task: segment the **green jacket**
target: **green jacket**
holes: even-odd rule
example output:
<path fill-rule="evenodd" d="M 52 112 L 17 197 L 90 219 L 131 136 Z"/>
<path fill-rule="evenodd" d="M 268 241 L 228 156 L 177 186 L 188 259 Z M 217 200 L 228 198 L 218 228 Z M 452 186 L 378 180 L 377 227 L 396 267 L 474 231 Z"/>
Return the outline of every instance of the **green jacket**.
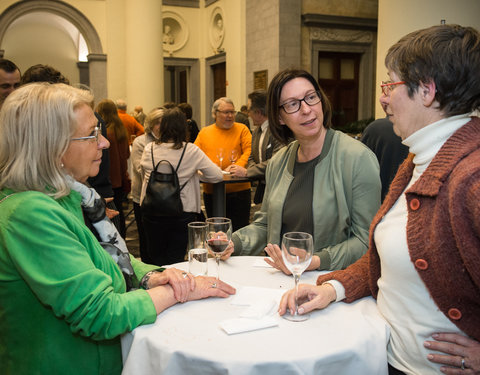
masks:
<path fill-rule="evenodd" d="M 369 225 L 380 205 L 380 197 L 381 187 L 378 162 L 374 154 L 363 144 L 340 132 L 328 129 L 319 162 L 315 168 L 314 189 L 312 205 L 314 226 L 314 255 L 318 255 L 321 260 L 320 270 L 331 270 L 342 269 L 353 263 L 366 252 L 368 244 Z M 235 232 L 232 237 L 235 248 L 235 255 L 261 255 L 267 243 L 281 244 L 282 213 L 285 198 L 293 178 L 292 173 L 299 145 L 296 140 L 276 153 L 267 166 L 266 175 L 266 190 L 261 209 L 255 215 L 251 224 Z"/>
<path fill-rule="evenodd" d="M 140 325 L 154 322 L 156 318 L 155 308 L 146 291 L 138 290 L 127 293 L 124 279 L 120 270 L 108 253 L 104 250 L 84 224 L 80 203 L 82 197 L 73 191 L 67 196 L 56 200 L 42 193 L 31 191 L 14 194 L 0 203 L 0 373 L 4 374 L 50 374 L 90 374 L 121 374 L 122 365 L 120 335 Z M 145 273 L 158 267 L 144 264 L 131 257 L 137 279 L 141 279 Z M 0 192 L 0 200 L 12 192 L 7 188 Z"/>

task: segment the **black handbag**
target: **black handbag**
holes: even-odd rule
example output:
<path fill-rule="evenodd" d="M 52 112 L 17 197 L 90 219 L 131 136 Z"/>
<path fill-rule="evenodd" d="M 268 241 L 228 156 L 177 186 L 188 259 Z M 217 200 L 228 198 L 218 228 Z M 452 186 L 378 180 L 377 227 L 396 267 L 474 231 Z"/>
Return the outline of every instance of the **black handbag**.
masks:
<path fill-rule="evenodd" d="M 184 185 L 180 187 L 177 174 L 178 169 L 182 161 L 187 145 L 186 143 L 176 168 L 175 170 L 169 160 L 161 160 L 155 165 L 153 154 L 153 144 L 151 150 L 152 164 L 153 168 L 148 181 L 144 198 L 141 205 L 142 214 L 154 217 L 166 217 L 170 216 L 177 217 L 183 213 L 183 205 L 180 197 L 180 193 L 188 181 Z M 167 163 L 170 167 L 172 173 L 162 173 L 157 171 L 158 167 L 162 163 Z"/>

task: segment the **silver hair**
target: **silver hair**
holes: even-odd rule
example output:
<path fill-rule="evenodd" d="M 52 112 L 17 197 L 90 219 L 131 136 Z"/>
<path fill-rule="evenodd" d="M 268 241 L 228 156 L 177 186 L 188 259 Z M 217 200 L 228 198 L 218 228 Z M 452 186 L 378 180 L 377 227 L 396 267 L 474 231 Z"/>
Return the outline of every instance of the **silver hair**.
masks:
<path fill-rule="evenodd" d="M 87 91 L 75 88 L 65 84 L 51 84 L 43 82 L 24 85 L 10 94 L 5 101 L 0 112 L 0 175 L 0 189 L 10 188 L 16 191 L 39 191 L 55 198 L 59 198 L 66 195 L 70 192 L 61 160 L 68 148 L 70 141 L 78 125 L 76 110 L 84 105 L 90 106 L 93 96 Z"/>
<path fill-rule="evenodd" d="M 215 118 L 216 118 L 216 113 L 221 102 L 222 102 L 234 105 L 233 101 L 229 98 L 227 97 L 221 97 L 214 102 L 212 108 L 212 117 Z"/>

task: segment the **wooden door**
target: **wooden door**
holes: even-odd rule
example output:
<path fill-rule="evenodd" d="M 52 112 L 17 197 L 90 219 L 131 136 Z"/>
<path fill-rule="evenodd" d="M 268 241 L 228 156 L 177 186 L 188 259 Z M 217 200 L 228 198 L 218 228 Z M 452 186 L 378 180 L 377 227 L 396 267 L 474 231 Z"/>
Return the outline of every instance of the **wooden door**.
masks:
<path fill-rule="evenodd" d="M 332 123 L 335 128 L 341 128 L 350 123 L 358 120 L 358 83 L 359 67 L 361 54 L 353 53 L 319 52 L 318 82 L 330 100 L 332 105 Z"/>
<path fill-rule="evenodd" d="M 215 64 L 211 66 L 213 75 L 213 76 L 214 101 L 221 97 L 226 97 L 226 62 L 220 62 L 222 63 Z"/>

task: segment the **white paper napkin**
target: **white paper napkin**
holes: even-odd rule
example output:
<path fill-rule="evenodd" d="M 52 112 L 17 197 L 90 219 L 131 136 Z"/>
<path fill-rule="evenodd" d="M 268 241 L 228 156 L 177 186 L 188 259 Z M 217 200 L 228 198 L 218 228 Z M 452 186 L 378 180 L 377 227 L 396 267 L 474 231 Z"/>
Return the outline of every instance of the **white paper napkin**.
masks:
<path fill-rule="evenodd" d="M 220 327 L 228 334 L 233 334 L 277 326 L 278 324 L 278 317 L 276 315 L 278 305 L 281 297 L 284 291 L 275 289 L 251 287 L 241 287 L 233 297 L 231 301 L 231 305 L 242 306 L 246 308 L 239 312 L 238 318 L 233 318 L 220 322 Z"/>
<path fill-rule="evenodd" d="M 229 335 L 261 329 L 277 326 L 279 321 L 273 317 L 268 316 L 261 319 L 235 318 L 230 319 L 220 322 L 220 327 Z"/>

